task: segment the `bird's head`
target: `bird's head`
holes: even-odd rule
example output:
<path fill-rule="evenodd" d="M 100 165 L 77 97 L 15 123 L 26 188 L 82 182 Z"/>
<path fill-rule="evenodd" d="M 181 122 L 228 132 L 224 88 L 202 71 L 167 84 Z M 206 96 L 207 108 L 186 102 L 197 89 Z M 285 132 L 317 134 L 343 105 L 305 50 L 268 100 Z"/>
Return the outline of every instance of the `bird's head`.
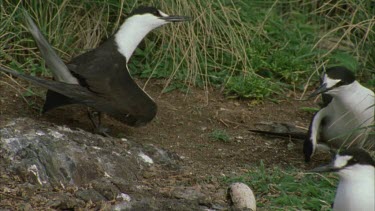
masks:
<path fill-rule="evenodd" d="M 366 168 L 372 168 L 372 170 L 375 166 L 375 162 L 372 158 L 365 150 L 357 148 L 353 148 L 355 149 L 350 149 L 339 152 L 334 156 L 330 164 L 315 168 L 310 171 L 315 172 L 333 172 L 346 173 L 359 172 L 361 169 Z"/>
<path fill-rule="evenodd" d="M 156 9 L 155 7 L 141 6 L 132 11 L 129 15 L 126 21 L 127 22 L 137 23 L 138 27 L 144 27 L 149 29 L 150 30 L 161 26 L 165 24 L 173 22 L 177 22 L 188 21 L 190 18 L 186 16 L 168 15 L 160 10 Z"/>
<path fill-rule="evenodd" d="M 171 22 L 178 22 L 187 21 L 191 18 L 184 16 L 168 15 L 161 11 L 153 7 L 140 6 L 132 11 L 127 18 L 115 35 L 115 40 L 117 44 L 119 52 L 124 55 L 128 63 L 135 49 L 142 40 L 148 33 L 154 29 Z"/>
<path fill-rule="evenodd" d="M 353 83 L 356 80 L 353 72 L 344 67 L 338 66 L 336 67 L 332 67 L 327 69 L 325 73 L 323 75 L 321 82 L 321 86 L 312 93 L 309 97 L 309 98 L 317 96 L 319 94 L 323 93 L 330 94 L 334 94 L 335 92 L 339 92 L 349 85 Z"/>

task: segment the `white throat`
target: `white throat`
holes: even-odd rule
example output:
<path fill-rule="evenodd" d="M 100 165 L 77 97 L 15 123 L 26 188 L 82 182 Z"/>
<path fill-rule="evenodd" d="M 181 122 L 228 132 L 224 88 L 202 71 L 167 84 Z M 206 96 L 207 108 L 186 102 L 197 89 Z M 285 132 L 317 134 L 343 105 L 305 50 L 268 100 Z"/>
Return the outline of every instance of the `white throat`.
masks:
<path fill-rule="evenodd" d="M 118 32 L 117 32 L 115 36 L 115 40 L 118 46 L 118 51 L 123 55 L 126 57 L 126 62 L 128 62 L 132 55 L 138 45 L 142 40 L 152 29 L 153 28 L 141 27 L 135 22 L 133 21 L 126 21 L 120 28 Z"/>
<path fill-rule="evenodd" d="M 118 31 L 115 35 L 115 42 L 117 43 L 119 52 L 126 57 L 126 61 L 128 62 L 132 55 L 138 45 L 147 34 L 152 30 L 166 23 L 165 21 L 161 20 L 154 16 L 149 14 L 145 15 L 135 15 L 129 18 L 123 23 Z"/>

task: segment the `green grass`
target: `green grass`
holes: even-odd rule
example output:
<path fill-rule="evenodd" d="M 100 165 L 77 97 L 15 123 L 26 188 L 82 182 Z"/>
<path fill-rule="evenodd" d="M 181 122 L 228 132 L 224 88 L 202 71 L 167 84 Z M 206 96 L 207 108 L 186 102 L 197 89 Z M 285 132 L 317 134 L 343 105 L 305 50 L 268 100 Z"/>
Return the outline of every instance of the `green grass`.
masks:
<path fill-rule="evenodd" d="M 153 5 L 170 14 L 188 15 L 192 17 L 192 22 L 169 25 L 156 30 L 150 34 L 136 51 L 129 65 L 132 74 L 137 77 L 154 79 L 159 78 L 166 79 L 164 93 L 175 89 L 186 91 L 188 86 L 212 87 L 224 87 L 226 96 L 260 100 L 278 98 L 279 94 L 286 90 L 301 90 L 317 82 L 320 68 L 324 66 L 343 65 L 355 71 L 361 81 L 371 88 L 375 88 L 375 48 L 370 46 L 375 46 L 375 6 L 369 1 L 349 0 L 327 1 L 323 4 L 319 1 L 303 0 L 299 1 L 285 0 L 221 0 L 217 1 L 197 0 L 184 1 L 180 0 L 151 1 L 137 0 L 87 0 L 83 1 L 51 0 L 15 1 L 11 0 L 0 0 L 0 64 L 28 73 L 50 77 L 51 75 L 40 56 L 33 40 L 23 25 L 19 6 L 26 8 L 50 42 L 65 61 L 95 47 L 103 40 L 115 32 L 131 9 L 139 5 Z M 306 174 L 295 168 L 286 169 L 276 168 L 267 169 L 263 164 L 259 167 L 238 178 L 226 178 L 227 182 L 241 181 L 249 184 L 257 196 L 258 206 L 273 210 L 277 209 L 288 210 L 324 210 L 330 207 L 337 178 Z M 224 130 L 215 130 L 210 135 L 214 140 L 226 142 L 231 139 Z M 33 92 L 29 90 L 25 95 L 29 95 Z"/>
<path fill-rule="evenodd" d="M 230 137 L 226 131 L 224 130 L 218 129 L 216 129 L 211 133 L 208 135 L 215 141 L 228 142 L 230 141 Z"/>
<path fill-rule="evenodd" d="M 30 35 L 24 28 L 20 14 L 20 6 L 26 8 L 63 59 L 67 61 L 74 56 L 96 47 L 101 41 L 115 32 L 129 12 L 135 7 L 142 4 L 153 5 L 170 14 L 190 15 L 193 20 L 189 23 L 180 23 L 162 27 L 150 34 L 136 51 L 129 65 L 132 75 L 143 78 L 166 78 L 165 91 L 177 89 L 186 91 L 186 86 L 198 86 L 204 88 L 211 86 L 225 88 L 225 94 L 229 97 L 236 97 L 260 100 L 278 98 L 279 94 L 286 90 L 302 90 L 318 81 L 318 74 L 322 66 L 343 65 L 353 69 L 360 79 L 369 87 L 375 87 L 375 48 L 368 48 L 375 45 L 374 19 L 375 7 L 368 1 L 347 0 L 322 3 L 315 1 L 268 0 L 264 1 L 227 0 L 211 1 L 196 0 L 188 1 L 177 0 L 155 1 L 91 0 L 79 1 L 57 0 L 44 0 L 22 1 L 1 0 L 0 27 L 0 63 L 7 66 L 47 77 L 51 76 L 46 68 Z"/>
<path fill-rule="evenodd" d="M 287 169 L 283 169 L 278 167 L 268 168 L 261 162 L 259 166 L 251 170 L 242 176 L 229 178 L 225 178 L 224 181 L 229 184 L 235 182 L 242 182 L 248 185 L 253 191 L 256 196 L 257 204 L 257 208 L 263 208 L 266 210 L 330 210 L 334 198 L 338 177 L 330 174 L 323 174 L 325 175 L 306 173 L 299 169 L 291 167 Z"/>
<path fill-rule="evenodd" d="M 227 83 L 225 92 L 228 97 L 239 97 L 244 98 L 259 99 L 270 98 L 274 94 L 281 94 L 281 87 L 278 83 L 274 83 L 269 79 L 260 77 L 256 75 L 250 76 L 234 76 L 229 79 Z"/>

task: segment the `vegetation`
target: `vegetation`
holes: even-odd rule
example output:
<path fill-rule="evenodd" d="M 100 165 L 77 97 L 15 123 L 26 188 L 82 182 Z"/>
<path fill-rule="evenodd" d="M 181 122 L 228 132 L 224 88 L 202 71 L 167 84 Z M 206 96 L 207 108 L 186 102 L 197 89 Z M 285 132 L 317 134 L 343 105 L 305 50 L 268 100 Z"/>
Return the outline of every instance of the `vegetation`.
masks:
<path fill-rule="evenodd" d="M 241 176 L 233 178 L 225 178 L 225 182 L 229 183 L 236 182 L 242 182 L 250 186 L 256 196 L 257 203 L 257 207 L 267 210 L 330 210 L 332 202 L 334 201 L 334 196 L 337 185 L 338 177 L 327 174 L 329 176 L 310 173 L 304 173 L 295 168 L 291 168 L 284 170 L 277 167 L 271 168 L 266 168 L 262 162 L 258 167 Z"/>
<path fill-rule="evenodd" d="M 211 138 L 216 141 L 227 142 L 229 142 L 230 141 L 230 137 L 226 131 L 225 130 L 215 129 L 210 135 Z"/>
<path fill-rule="evenodd" d="M 166 87 L 164 92 L 176 89 L 187 91 L 188 86 L 210 87 L 223 87 L 227 96 L 262 100 L 272 98 L 280 98 L 279 94 L 286 90 L 303 90 L 317 80 L 321 66 L 343 65 L 355 71 L 359 78 L 369 87 L 375 87 L 375 35 L 375 5 L 373 1 L 343 0 L 320 1 L 316 0 L 221 0 L 217 1 L 197 0 L 186 1 L 182 0 L 147 1 L 141 0 L 83 0 L 79 1 L 59 0 L 36 0 L 26 1 L 0 0 L 0 64 L 17 70 L 47 77 L 51 76 L 39 54 L 34 42 L 22 23 L 20 7 L 26 8 L 37 24 L 63 59 L 68 62 L 72 57 L 94 48 L 103 40 L 115 32 L 131 9 L 142 4 L 154 5 L 167 13 L 192 16 L 192 22 L 171 25 L 160 28 L 147 37 L 135 53 L 129 65 L 133 75 L 143 78 L 166 78 Z M 268 170 L 261 163 L 260 167 L 238 178 L 227 178 L 226 182 L 241 181 L 250 185 L 258 196 L 258 206 L 271 210 L 280 209 L 302 209 L 317 210 L 328 209 L 332 201 L 336 178 L 327 178 L 317 175 L 304 174 L 296 169 L 283 170 L 276 168 Z M 210 135 L 214 140 L 226 142 L 230 139 L 226 131 L 216 130 Z M 34 92 L 28 90 L 26 95 Z"/>
<path fill-rule="evenodd" d="M 261 99 L 268 98 L 287 89 L 302 90 L 308 86 L 310 81 L 317 81 L 317 74 L 321 67 L 333 65 L 344 65 L 355 71 L 358 76 L 370 87 L 375 87 L 375 49 L 368 46 L 374 46 L 375 39 L 374 24 L 375 5 L 371 1 L 343 0 L 325 2 L 301 0 L 297 1 L 285 0 L 252 1 L 236 0 L 205 1 L 199 0 L 186 1 L 176 0 L 157 1 L 91 0 L 74 1 L 62 0 L 44 0 L 20 1 L 2 0 L 0 18 L 1 23 L 0 32 L 2 41 L 0 45 L 0 63 L 22 71 L 49 76 L 40 57 L 31 36 L 24 29 L 20 15 L 20 6 L 26 8 L 64 60 L 68 61 L 73 56 L 96 47 L 103 39 L 113 34 L 131 9 L 142 4 L 154 5 L 167 13 L 187 15 L 193 17 L 192 22 L 163 27 L 150 35 L 136 52 L 129 66 L 133 75 L 145 78 L 167 78 L 166 91 L 194 85 L 204 88 L 211 86 L 224 87 L 226 95 L 236 97 Z"/>

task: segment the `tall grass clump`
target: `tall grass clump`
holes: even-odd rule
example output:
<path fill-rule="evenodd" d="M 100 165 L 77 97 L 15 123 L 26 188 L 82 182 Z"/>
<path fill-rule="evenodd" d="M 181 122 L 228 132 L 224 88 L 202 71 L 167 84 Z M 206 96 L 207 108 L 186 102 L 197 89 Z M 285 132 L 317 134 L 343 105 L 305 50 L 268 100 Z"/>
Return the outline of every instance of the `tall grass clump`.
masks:
<path fill-rule="evenodd" d="M 375 86 L 375 49 L 371 47 L 375 44 L 374 22 L 375 6 L 371 1 L 348 0 L 314 1 L 300 0 L 268 0 L 264 1 L 226 0 L 211 1 L 199 0 L 184 1 L 180 0 L 151 1 L 137 0 L 87 0 L 81 1 L 59 0 L 42 0 L 24 1 L 2 0 L 0 8 L 0 34 L 2 42 L 0 44 L 0 60 L 2 64 L 21 70 L 28 70 L 45 75 L 49 75 L 31 37 L 26 31 L 22 23 L 20 10 L 21 6 L 27 10 L 64 60 L 68 61 L 72 57 L 95 47 L 104 39 L 113 34 L 123 21 L 127 13 L 139 5 L 153 5 L 170 14 L 189 15 L 193 19 L 188 23 L 170 24 L 155 31 L 145 39 L 130 62 L 129 67 L 134 76 L 146 78 L 164 78 L 167 86 L 184 87 L 179 84 L 199 86 L 205 88 L 209 86 L 223 87 L 227 96 L 257 99 L 271 98 L 286 89 L 303 90 L 311 79 L 316 82 L 318 70 L 322 67 L 336 65 L 343 65 L 353 70 L 370 87 Z"/>

